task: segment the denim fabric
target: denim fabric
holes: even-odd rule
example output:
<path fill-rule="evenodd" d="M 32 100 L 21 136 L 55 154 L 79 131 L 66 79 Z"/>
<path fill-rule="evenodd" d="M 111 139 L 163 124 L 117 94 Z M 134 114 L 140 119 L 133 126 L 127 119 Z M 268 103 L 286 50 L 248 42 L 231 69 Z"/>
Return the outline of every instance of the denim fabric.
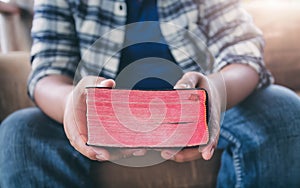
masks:
<path fill-rule="evenodd" d="M 265 89 L 257 91 L 237 106 L 227 111 L 221 129 L 221 133 L 218 148 L 224 149 L 221 166 L 218 178 L 218 187 L 300 187 L 300 181 L 299 177 L 300 171 L 300 98 L 288 89 L 278 86 L 270 86 Z M 74 150 L 70 145 L 64 133 L 62 126 L 46 116 L 37 108 L 29 108 L 14 113 L 5 120 L 0 127 L 0 188 L 41 187 L 93 187 L 92 182 L 89 177 L 89 170 L 91 161 Z"/>
<path fill-rule="evenodd" d="M 270 86 L 263 90 L 255 92 L 242 103 L 226 112 L 223 124 L 222 124 L 218 148 L 224 149 L 222 156 L 221 166 L 218 178 L 218 187 L 300 187 L 300 106 L 300 98 L 293 92 L 283 87 L 277 86 Z"/>
<path fill-rule="evenodd" d="M 0 127 L 0 188 L 18 188 L 45 187 L 49 188 L 70 187 L 92 187 L 92 183 L 89 179 L 90 160 L 85 157 L 76 151 L 69 143 L 64 132 L 62 125 L 52 120 L 45 115 L 37 108 L 30 108 L 28 109 L 20 110 L 11 115 L 4 121 Z"/>

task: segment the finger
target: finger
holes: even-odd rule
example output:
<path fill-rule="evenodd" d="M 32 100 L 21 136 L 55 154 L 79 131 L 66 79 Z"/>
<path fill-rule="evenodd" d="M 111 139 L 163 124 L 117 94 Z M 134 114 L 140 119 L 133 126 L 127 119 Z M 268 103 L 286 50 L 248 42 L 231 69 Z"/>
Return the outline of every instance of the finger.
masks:
<path fill-rule="evenodd" d="M 87 141 L 87 139 L 86 134 L 84 134 L 80 133 L 77 129 L 75 129 L 70 126 L 67 126 L 65 127 L 67 136 L 72 146 L 78 151 L 85 156 L 93 160 L 101 160 L 101 161 L 105 160 L 109 160 L 109 153 L 104 149 L 92 147 L 86 145 Z M 74 120 L 69 122 L 72 123 L 76 125 L 76 127 L 78 127 L 77 122 L 73 119 Z"/>
<path fill-rule="evenodd" d="M 185 149 L 184 149 L 179 152 L 175 155 L 175 159 L 173 159 L 177 162 L 184 162 L 191 161 L 201 158 L 201 154 L 198 150 L 197 148 L 187 148 Z"/>
<path fill-rule="evenodd" d="M 122 154 L 123 158 L 135 156 L 142 156 L 146 154 L 147 150 L 145 149 L 121 149 L 120 152 Z"/>
<path fill-rule="evenodd" d="M 219 131 L 218 133 L 216 129 L 215 131 L 212 130 L 210 134 L 211 134 L 210 140 L 208 144 L 205 146 L 199 146 L 198 150 L 201 154 L 202 152 L 202 158 L 206 160 L 210 160 L 212 157 L 214 153 L 214 151 L 217 145 L 219 136 Z"/>
<path fill-rule="evenodd" d="M 214 153 L 215 147 L 216 146 L 212 146 L 207 148 L 203 151 L 202 152 L 202 158 L 206 160 L 210 160 L 212 157 Z"/>
<path fill-rule="evenodd" d="M 87 139 L 86 137 L 81 135 L 80 138 L 76 139 L 73 141 L 71 141 L 71 143 L 75 149 L 85 156 L 93 160 L 104 161 L 110 160 L 110 155 L 108 151 L 104 149 L 104 148 L 87 146 L 86 143 Z"/>
<path fill-rule="evenodd" d="M 208 127 L 209 127 L 209 132 L 210 136 L 209 137 L 209 141 L 207 145 L 203 146 L 199 146 L 199 150 L 202 154 L 202 157 L 206 160 L 212 159 L 211 158 L 217 145 L 220 133 L 220 128 L 219 124 L 220 114 L 216 109 L 212 109 L 210 112 L 211 115 L 210 116 Z"/>
<path fill-rule="evenodd" d="M 78 87 L 84 90 L 87 87 L 107 87 L 111 88 L 115 87 L 115 81 L 111 79 L 106 79 L 102 77 L 92 76 L 86 76 L 78 83 Z"/>
<path fill-rule="evenodd" d="M 82 130 L 80 124 L 82 124 L 86 122 L 85 118 L 81 118 L 80 114 L 76 119 L 76 112 L 77 111 L 73 110 L 70 112 L 65 112 L 71 114 L 67 116 L 65 116 L 64 124 L 67 125 L 63 127 L 67 130 L 65 132 L 71 144 L 74 148 L 85 156 L 93 160 L 102 160 L 109 159 L 109 153 L 108 155 L 107 151 L 93 148 L 86 145 L 87 142 L 86 129 L 82 128 Z"/>
<path fill-rule="evenodd" d="M 214 151 L 217 145 L 218 140 L 218 136 L 213 136 L 209 139 L 211 140 L 213 140 L 206 145 L 204 146 L 199 146 L 198 151 L 200 153 L 202 153 L 202 158 L 206 160 L 210 160 L 212 157 L 214 153 Z"/>
<path fill-rule="evenodd" d="M 83 84 L 83 88 L 88 87 L 106 87 L 111 88 L 115 87 L 115 81 L 111 79 L 106 79 L 102 77 L 90 76 L 88 76 L 84 78 L 83 79 L 80 83 L 82 86 Z"/>
<path fill-rule="evenodd" d="M 91 147 L 92 151 L 93 153 L 94 151 L 95 158 L 96 160 L 101 161 L 106 161 L 111 160 L 111 156 L 109 152 L 105 149 L 100 147 Z"/>
<path fill-rule="evenodd" d="M 174 89 L 183 89 L 194 88 L 198 85 L 199 81 L 201 78 L 201 74 L 196 72 L 187 72 L 189 73 L 185 73 L 181 79 L 175 84 Z"/>
<path fill-rule="evenodd" d="M 214 140 L 205 146 L 199 146 L 198 150 L 200 154 L 201 153 L 202 154 L 202 158 L 206 160 L 210 160 L 212 157 L 214 153 L 214 151 L 217 145 L 217 137 L 214 137 L 209 139 Z"/>
<path fill-rule="evenodd" d="M 103 87 L 114 88 L 115 86 L 116 85 L 114 80 L 110 79 L 105 79 L 107 80 L 103 80 L 96 86 Z"/>
<path fill-rule="evenodd" d="M 71 100 L 68 101 L 73 108 L 70 110 L 69 115 L 65 121 L 66 132 L 70 135 L 69 139 L 73 147 L 87 157 L 94 160 L 109 160 L 110 156 L 108 152 L 104 149 L 90 147 L 86 145 L 87 141 L 86 114 L 86 108 L 84 90 L 87 85 L 99 85 L 103 87 L 113 87 L 115 83 L 113 80 L 106 80 L 100 77 L 89 76 L 84 78 L 78 85 L 78 87 L 73 92 Z"/>
<path fill-rule="evenodd" d="M 145 149 L 109 149 L 108 151 L 110 156 L 109 160 L 113 160 L 111 161 L 118 160 L 123 158 L 127 158 L 135 156 L 142 156 L 146 154 L 147 150 Z"/>
<path fill-rule="evenodd" d="M 134 156 L 144 156 L 147 152 L 147 150 L 145 149 L 137 149 L 139 150 L 134 150 L 132 154 Z"/>
<path fill-rule="evenodd" d="M 162 157 L 165 159 L 172 160 L 178 162 L 185 162 L 195 160 L 201 158 L 201 154 L 198 150 L 197 148 L 187 148 L 180 151 L 174 153 L 174 150 L 166 150 L 162 151 Z M 166 156 L 167 155 L 169 156 Z"/>
<path fill-rule="evenodd" d="M 166 149 L 161 151 L 161 156 L 163 159 L 170 160 L 174 160 L 174 157 L 178 151 L 179 150 L 168 150 Z"/>

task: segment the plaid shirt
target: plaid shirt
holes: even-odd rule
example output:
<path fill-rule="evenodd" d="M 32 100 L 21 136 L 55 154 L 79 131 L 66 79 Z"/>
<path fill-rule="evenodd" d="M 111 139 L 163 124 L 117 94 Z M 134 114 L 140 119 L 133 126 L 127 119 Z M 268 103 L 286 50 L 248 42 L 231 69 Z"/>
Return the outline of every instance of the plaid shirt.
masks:
<path fill-rule="evenodd" d="M 125 0 L 37 0 L 34 7 L 35 12 L 32 31 L 33 43 L 32 52 L 32 71 L 28 83 L 29 94 L 33 98 L 34 89 L 37 82 L 45 76 L 54 74 L 67 75 L 77 81 L 87 75 L 99 75 L 109 78 L 115 78 L 118 68 L 121 51 L 125 34 L 126 15 L 127 13 Z M 262 34 L 253 24 L 251 19 L 240 6 L 239 0 L 157 0 L 157 4 L 161 31 L 168 45 L 175 60 L 184 71 L 199 71 L 206 74 L 218 71 L 228 64 L 235 63 L 247 64 L 258 72 L 260 79 L 258 88 L 272 83 L 272 77 L 265 67 L 262 56 L 264 44 Z M 205 44 L 214 58 L 214 62 L 203 61 L 203 53 L 205 49 L 203 44 Z"/>

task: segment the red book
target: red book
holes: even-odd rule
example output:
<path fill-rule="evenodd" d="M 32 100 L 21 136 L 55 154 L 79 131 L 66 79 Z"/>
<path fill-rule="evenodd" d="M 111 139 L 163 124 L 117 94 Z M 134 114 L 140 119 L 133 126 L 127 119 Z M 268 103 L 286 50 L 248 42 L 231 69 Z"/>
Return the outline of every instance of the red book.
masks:
<path fill-rule="evenodd" d="M 88 145 L 107 147 L 138 148 L 154 148 L 177 147 L 192 147 L 207 144 L 209 137 L 207 121 L 208 119 L 207 115 L 208 111 L 207 106 L 207 94 L 205 90 L 201 89 L 172 90 L 152 91 L 115 89 L 91 87 L 86 89 L 87 93 L 87 111 Z"/>

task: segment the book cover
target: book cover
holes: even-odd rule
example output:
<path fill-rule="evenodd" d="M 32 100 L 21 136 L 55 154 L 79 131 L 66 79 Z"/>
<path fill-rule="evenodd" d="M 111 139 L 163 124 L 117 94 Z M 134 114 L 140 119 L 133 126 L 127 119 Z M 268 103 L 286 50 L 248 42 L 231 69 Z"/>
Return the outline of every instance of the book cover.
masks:
<path fill-rule="evenodd" d="M 95 87 L 86 88 L 87 100 L 87 111 L 88 145 L 106 147 L 131 148 L 157 148 L 192 147 L 207 144 L 209 136 L 207 121 L 208 121 L 207 92 L 203 89 L 158 90 L 148 91 L 150 90 L 135 90 L 115 89 Z"/>

